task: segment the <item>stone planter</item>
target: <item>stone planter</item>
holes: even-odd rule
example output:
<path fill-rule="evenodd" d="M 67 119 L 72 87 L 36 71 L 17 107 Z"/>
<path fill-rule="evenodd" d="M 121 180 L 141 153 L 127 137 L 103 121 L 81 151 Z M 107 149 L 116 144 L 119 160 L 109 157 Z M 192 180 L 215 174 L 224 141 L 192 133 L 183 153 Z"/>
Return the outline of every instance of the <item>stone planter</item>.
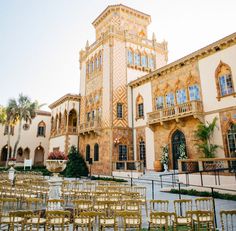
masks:
<path fill-rule="evenodd" d="M 59 173 L 63 171 L 66 167 L 67 160 L 47 160 L 46 162 L 46 166 L 47 170 L 53 173 L 53 177 L 49 180 L 49 199 L 53 199 L 56 200 L 61 199 L 61 194 L 62 178 L 58 176 Z M 48 210 L 63 210 L 63 207 L 62 207 L 60 202 L 56 202 L 56 203 L 53 202 L 48 205 Z"/>
<path fill-rule="evenodd" d="M 9 160 L 8 163 L 9 168 L 10 167 L 14 167 L 16 163 L 17 162 L 13 160 Z"/>
<path fill-rule="evenodd" d="M 67 160 L 46 160 L 46 166 L 47 170 L 53 173 L 58 173 L 54 175 L 56 175 L 64 170 L 66 167 Z"/>

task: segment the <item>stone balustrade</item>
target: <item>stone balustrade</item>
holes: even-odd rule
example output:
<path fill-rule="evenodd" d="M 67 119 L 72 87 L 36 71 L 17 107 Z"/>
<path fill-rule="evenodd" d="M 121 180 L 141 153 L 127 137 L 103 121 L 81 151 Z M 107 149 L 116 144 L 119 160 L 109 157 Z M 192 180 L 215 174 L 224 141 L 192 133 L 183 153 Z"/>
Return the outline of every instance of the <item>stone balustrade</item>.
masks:
<path fill-rule="evenodd" d="M 177 105 L 170 107 L 166 107 L 150 113 L 147 113 L 148 117 L 148 124 L 150 125 L 159 123 L 161 124 L 166 121 L 173 120 L 173 119 L 178 120 L 185 117 L 190 116 L 197 117 L 203 114 L 203 109 L 202 102 L 200 101 L 191 101 L 178 105 Z"/>

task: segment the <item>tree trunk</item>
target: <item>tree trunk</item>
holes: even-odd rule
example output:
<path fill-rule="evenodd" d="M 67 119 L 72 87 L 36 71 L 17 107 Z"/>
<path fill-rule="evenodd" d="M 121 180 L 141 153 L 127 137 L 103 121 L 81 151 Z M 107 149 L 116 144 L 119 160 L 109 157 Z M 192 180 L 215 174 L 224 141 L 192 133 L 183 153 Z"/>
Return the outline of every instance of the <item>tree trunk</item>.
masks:
<path fill-rule="evenodd" d="M 19 142 L 20 142 L 21 134 L 22 120 L 20 120 L 18 129 L 18 133 L 17 140 L 14 146 L 13 155 L 14 158 L 16 158 L 16 152 Z"/>
<path fill-rule="evenodd" d="M 8 131 L 7 136 L 8 134 L 7 147 L 7 157 L 5 165 L 6 169 L 8 165 L 8 160 L 10 156 L 10 129 L 11 131 L 10 126 L 8 123 L 7 127 L 8 125 Z"/>

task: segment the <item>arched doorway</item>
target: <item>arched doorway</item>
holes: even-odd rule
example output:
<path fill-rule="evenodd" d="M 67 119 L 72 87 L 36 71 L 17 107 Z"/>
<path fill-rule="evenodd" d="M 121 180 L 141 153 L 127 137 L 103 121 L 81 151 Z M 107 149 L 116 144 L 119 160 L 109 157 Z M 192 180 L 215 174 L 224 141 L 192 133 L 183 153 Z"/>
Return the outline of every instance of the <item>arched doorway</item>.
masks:
<path fill-rule="evenodd" d="M 24 159 L 29 159 L 30 157 L 30 149 L 28 147 L 24 149 L 23 155 Z"/>
<path fill-rule="evenodd" d="M 7 160 L 7 158 L 8 146 L 6 145 L 2 148 L 1 153 L 1 161 L 3 161 L 3 162 Z M 11 154 L 12 150 L 10 146 L 10 150 L 9 157 L 11 157 Z"/>
<path fill-rule="evenodd" d="M 16 158 L 16 162 L 24 162 L 23 154 L 23 150 L 20 146 L 20 148 L 18 148 Z"/>
<path fill-rule="evenodd" d="M 34 161 L 34 165 L 36 166 L 40 166 L 44 164 L 44 148 L 42 146 L 38 146 L 35 150 Z"/>
<path fill-rule="evenodd" d="M 172 155 L 173 165 L 173 169 L 178 169 L 178 160 L 180 156 L 180 145 L 183 144 L 184 144 L 186 148 L 186 142 L 185 137 L 183 133 L 184 132 L 182 132 L 178 130 L 177 130 L 173 133 L 171 141 L 172 143 Z"/>

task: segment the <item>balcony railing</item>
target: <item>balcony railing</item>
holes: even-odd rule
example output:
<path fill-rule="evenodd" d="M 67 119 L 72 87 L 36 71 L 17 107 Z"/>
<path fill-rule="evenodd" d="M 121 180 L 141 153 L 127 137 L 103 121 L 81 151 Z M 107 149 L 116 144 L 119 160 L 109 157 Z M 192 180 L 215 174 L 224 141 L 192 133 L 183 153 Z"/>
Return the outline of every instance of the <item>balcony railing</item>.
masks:
<path fill-rule="evenodd" d="M 100 120 L 98 119 L 94 120 L 92 120 L 85 123 L 80 124 L 79 129 L 79 133 L 83 133 L 96 132 L 100 129 L 101 125 Z"/>
<path fill-rule="evenodd" d="M 68 129 L 65 128 L 67 127 L 61 128 L 59 128 L 56 130 L 57 129 L 51 130 L 51 137 L 59 136 L 61 135 L 65 135 L 67 133 L 71 134 L 76 135 L 78 131 L 78 128 L 75 126 L 68 126 Z"/>
<path fill-rule="evenodd" d="M 143 161 L 135 161 L 131 160 L 133 161 L 117 161 L 113 162 L 113 171 L 130 171 L 143 172 L 144 168 L 144 164 Z"/>
<path fill-rule="evenodd" d="M 77 126 L 69 126 L 68 129 L 68 133 L 73 134 L 77 134 L 78 128 L 77 130 Z"/>
<path fill-rule="evenodd" d="M 180 105 L 176 105 L 174 106 L 161 109 L 158 110 L 147 114 L 148 116 L 148 124 L 150 125 L 159 123 L 163 123 L 163 122 L 175 119 L 176 120 L 189 116 L 192 116 L 197 117 L 203 113 L 203 109 L 202 102 L 200 101 L 192 101 Z"/>

